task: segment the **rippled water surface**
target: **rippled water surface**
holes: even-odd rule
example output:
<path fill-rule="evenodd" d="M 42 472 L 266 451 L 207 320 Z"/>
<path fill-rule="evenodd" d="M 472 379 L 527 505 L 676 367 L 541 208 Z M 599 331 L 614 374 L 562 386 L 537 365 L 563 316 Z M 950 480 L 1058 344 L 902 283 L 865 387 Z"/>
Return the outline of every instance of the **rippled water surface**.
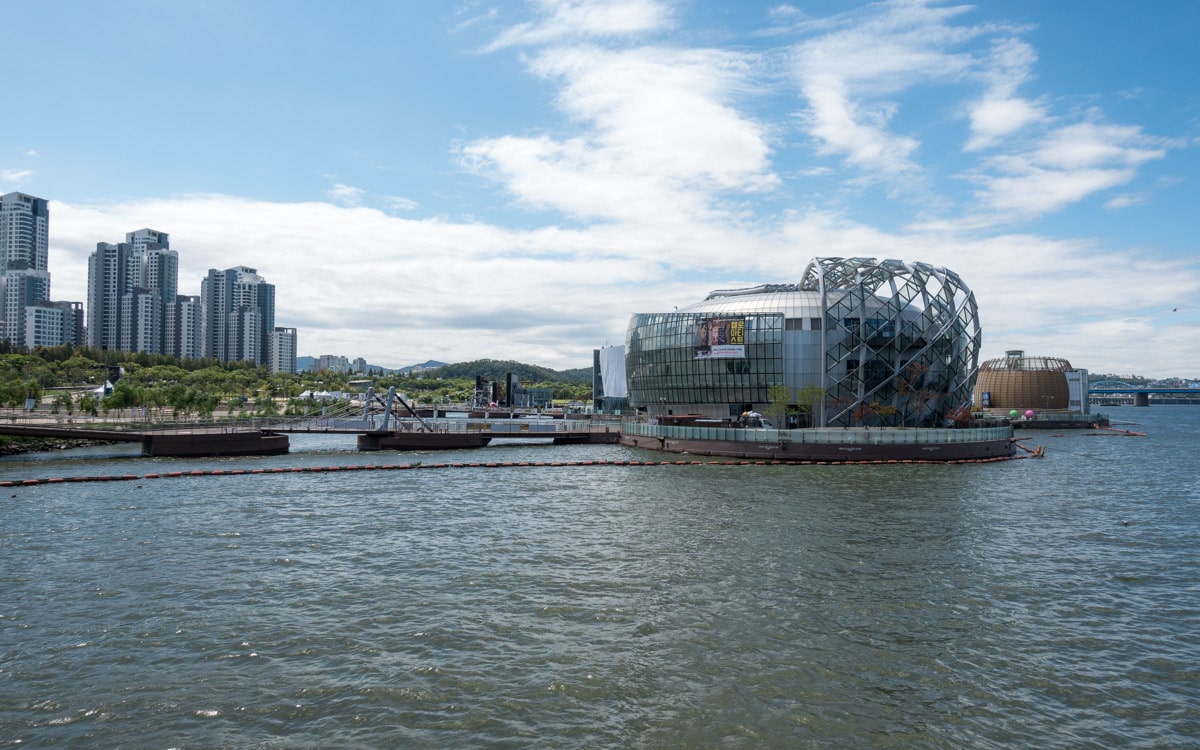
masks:
<path fill-rule="evenodd" d="M 0 493 L 0 747 L 564 747 L 724 748 L 801 747 L 1194 747 L 1200 734 L 1200 471 L 1200 406 L 1108 411 L 1147 437 L 1027 433 L 1046 458 L 979 465 L 821 466 L 545 466 L 195 477 L 11 488 Z M 135 458 L 122 446 L 3 459 L 1 479 L 289 466 L 664 458 L 616 446 L 496 446 L 463 454 L 356 454 L 352 438 L 294 438 L 292 455 L 260 459 L 165 460 Z"/>

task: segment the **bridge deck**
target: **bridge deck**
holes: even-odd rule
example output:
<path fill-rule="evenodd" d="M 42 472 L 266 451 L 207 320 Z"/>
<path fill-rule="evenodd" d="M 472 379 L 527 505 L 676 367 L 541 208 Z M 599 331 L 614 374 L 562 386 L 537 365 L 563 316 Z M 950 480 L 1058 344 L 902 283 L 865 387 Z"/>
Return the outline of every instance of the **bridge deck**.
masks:
<path fill-rule="evenodd" d="M 83 427 L 39 425 L 21 425 L 0 423 L 0 434 L 23 437 L 46 437 L 106 441 L 139 442 L 143 440 L 143 433 L 116 429 L 91 429 Z"/>
<path fill-rule="evenodd" d="M 1194 388 L 1164 388 L 1142 387 L 1131 386 L 1124 388 L 1110 387 L 1096 388 L 1092 388 L 1088 390 L 1089 395 L 1115 395 L 1138 394 L 1142 393 L 1149 394 L 1166 394 L 1179 395 L 1188 394 L 1200 397 L 1200 389 Z"/>
<path fill-rule="evenodd" d="M 610 428 L 615 430 L 617 426 L 594 425 L 588 420 L 551 420 L 471 419 L 426 419 L 421 422 L 407 421 L 389 425 L 389 429 L 383 431 L 381 420 L 312 420 L 263 423 L 263 429 L 281 433 L 331 433 L 373 435 L 430 432 L 441 434 L 482 434 L 495 438 L 535 439 L 540 438 L 558 438 L 588 435 L 595 431 L 602 432 Z"/>
<path fill-rule="evenodd" d="M 477 433 L 496 438 L 526 439 L 580 437 L 596 432 L 616 430 L 616 425 L 594 424 L 587 420 L 437 419 L 427 419 L 422 422 L 406 421 L 391 424 L 388 430 L 381 430 L 382 420 L 326 419 L 322 418 L 233 420 L 216 423 L 203 423 L 87 420 L 78 424 L 57 421 L 37 416 L 27 416 L 18 421 L 0 421 L 0 434 L 15 436 L 138 442 L 148 437 L 170 434 L 299 433 L 363 435 L 386 435 L 394 432 L 407 433 L 431 432 L 442 434 Z"/>

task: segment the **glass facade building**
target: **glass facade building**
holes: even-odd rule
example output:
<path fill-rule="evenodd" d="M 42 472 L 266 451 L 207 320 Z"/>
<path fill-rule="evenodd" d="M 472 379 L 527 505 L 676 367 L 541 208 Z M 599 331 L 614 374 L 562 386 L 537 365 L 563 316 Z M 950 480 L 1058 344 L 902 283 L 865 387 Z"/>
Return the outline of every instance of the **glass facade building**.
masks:
<path fill-rule="evenodd" d="M 712 292 L 705 300 L 673 312 L 634 314 L 626 338 L 626 368 L 631 404 L 654 416 L 693 414 L 721 420 L 749 411 L 764 410 L 782 397 L 813 426 L 847 426 L 863 424 L 922 426 L 940 425 L 949 411 L 969 406 L 978 364 L 980 329 L 974 296 L 954 272 L 924 263 L 866 258 L 816 258 L 809 263 L 799 284 L 778 284 Z"/>
<path fill-rule="evenodd" d="M 744 313 L 731 318 L 715 318 L 712 312 L 681 312 L 634 315 L 627 334 L 626 364 L 631 403 L 638 406 L 659 406 L 674 414 L 677 407 L 696 405 L 742 405 L 766 402 L 768 388 L 783 381 L 782 338 L 784 319 L 780 313 Z M 701 344 L 701 328 L 718 321 L 733 321 L 745 325 L 741 332 L 743 350 L 739 356 L 712 356 L 711 345 Z"/>

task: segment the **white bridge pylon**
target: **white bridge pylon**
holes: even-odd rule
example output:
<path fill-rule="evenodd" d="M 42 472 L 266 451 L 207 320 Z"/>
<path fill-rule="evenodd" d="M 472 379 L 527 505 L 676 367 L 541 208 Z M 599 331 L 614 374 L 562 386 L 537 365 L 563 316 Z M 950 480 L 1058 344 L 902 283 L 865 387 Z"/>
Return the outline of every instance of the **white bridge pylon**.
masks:
<path fill-rule="evenodd" d="M 392 416 L 400 417 L 394 410 L 401 405 L 421 426 L 423 431 L 433 431 L 429 426 L 403 397 L 397 394 L 394 385 L 388 388 L 386 399 L 377 396 L 372 385 L 368 389 L 362 417 L 364 421 L 369 424 L 373 423 L 372 417 L 377 413 L 374 409 L 377 405 L 382 407 L 383 420 L 379 429 L 385 432 L 390 431 Z"/>

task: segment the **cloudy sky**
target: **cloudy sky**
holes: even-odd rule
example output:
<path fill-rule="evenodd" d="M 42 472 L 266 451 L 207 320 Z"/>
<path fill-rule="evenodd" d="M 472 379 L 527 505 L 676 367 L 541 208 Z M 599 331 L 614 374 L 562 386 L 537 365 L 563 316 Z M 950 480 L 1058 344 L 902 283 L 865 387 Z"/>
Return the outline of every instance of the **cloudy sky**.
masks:
<path fill-rule="evenodd" d="M 562 368 L 590 366 L 592 348 L 622 343 L 630 313 L 668 310 L 699 300 L 712 289 L 797 280 L 812 256 L 865 256 L 926 261 L 956 270 L 977 295 L 983 320 L 985 359 L 1019 348 L 1099 372 L 1200 377 L 1200 246 L 1196 209 L 1200 138 L 1200 3 L 1109 0 L 990 0 L 972 5 L 929 1 L 711 2 L 707 0 L 532 0 L 525 2 L 238 0 L 48 0 L 36 3 L 2 0 L 6 91 L 0 111 L 0 192 L 21 191 L 51 200 L 50 261 L 53 299 L 85 300 L 87 257 L 96 247 L 144 226 L 167 232 L 180 256 L 180 293 L 197 294 L 206 270 L 250 265 L 277 287 L 277 325 L 298 327 L 300 355 L 339 354 L 386 366 L 492 357 Z"/>

